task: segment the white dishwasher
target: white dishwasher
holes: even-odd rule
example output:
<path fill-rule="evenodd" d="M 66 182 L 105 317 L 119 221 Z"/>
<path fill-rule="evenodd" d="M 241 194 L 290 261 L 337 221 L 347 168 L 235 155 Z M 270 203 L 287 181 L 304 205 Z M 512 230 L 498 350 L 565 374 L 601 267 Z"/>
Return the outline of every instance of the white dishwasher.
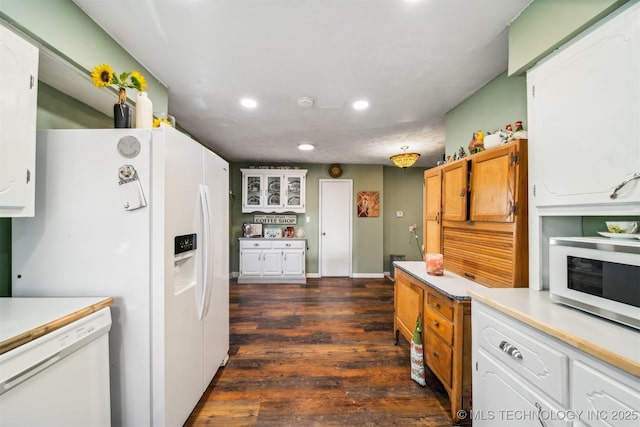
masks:
<path fill-rule="evenodd" d="M 110 406 L 108 334 L 111 327 L 110 298 L 0 298 L 0 427 L 29 426 L 101 427 L 110 425 Z"/>

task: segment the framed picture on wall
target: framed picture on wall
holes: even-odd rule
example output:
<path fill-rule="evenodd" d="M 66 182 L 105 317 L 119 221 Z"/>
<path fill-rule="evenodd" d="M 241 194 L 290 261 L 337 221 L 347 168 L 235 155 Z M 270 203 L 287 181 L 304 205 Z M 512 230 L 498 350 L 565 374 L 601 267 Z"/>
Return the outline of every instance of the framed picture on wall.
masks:
<path fill-rule="evenodd" d="M 364 191 L 357 193 L 357 217 L 379 217 L 379 191 Z"/>

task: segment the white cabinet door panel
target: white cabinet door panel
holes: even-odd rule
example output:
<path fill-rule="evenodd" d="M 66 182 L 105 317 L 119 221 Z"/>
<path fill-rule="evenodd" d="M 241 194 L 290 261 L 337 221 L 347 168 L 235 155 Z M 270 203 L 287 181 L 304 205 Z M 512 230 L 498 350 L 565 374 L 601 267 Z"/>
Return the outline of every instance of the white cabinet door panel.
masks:
<path fill-rule="evenodd" d="M 604 366 L 597 369 L 579 361 L 573 361 L 573 373 L 571 389 L 572 399 L 572 408 L 584 414 L 581 418 L 583 425 L 594 426 L 640 426 L 640 384 L 636 378 L 626 380 L 627 384 L 613 378 L 613 374 Z"/>
<path fill-rule="evenodd" d="M 262 251 L 258 249 L 256 250 L 242 250 L 240 256 L 240 274 L 247 276 L 260 276 L 262 268 L 261 265 L 261 257 Z"/>
<path fill-rule="evenodd" d="M 304 252 L 299 250 L 283 250 L 283 275 L 304 275 Z"/>
<path fill-rule="evenodd" d="M 529 71 L 527 75 L 528 86 L 529 134 L 531 145 L 532 183 L 535 187 L 535 205 L 540 206 L 555 206 L 634 203 L 640 202 L 640 179 L 634 180 L 619 190 L 615 199 L 609 198 L 614 188 L 640 171 L 640 77 L 640 4 L 635 4 L 585 33 Z"/>
<path fill-rule="evenodd" d="M 544 424 L 549 427 L 558 426 L 570 426 L 571 422 L 561 419 L 560 414 L 567 413 L 560 407 L 555 406 L 531 388 L 523 381 L 511 375 L 505 370 L 489 355 L 483 350 L 478 350 L 476 361 L 476 370 L 473 381 L 473 427 L 483 426 L 494 427 L 498 426 L 539 427 Z"/>
<path fill-rule="evenodd" d="M 35 194 L 35 159 L 37 91 L 38 49 L 0 24 L 0 217 L 34 216 Z"/>

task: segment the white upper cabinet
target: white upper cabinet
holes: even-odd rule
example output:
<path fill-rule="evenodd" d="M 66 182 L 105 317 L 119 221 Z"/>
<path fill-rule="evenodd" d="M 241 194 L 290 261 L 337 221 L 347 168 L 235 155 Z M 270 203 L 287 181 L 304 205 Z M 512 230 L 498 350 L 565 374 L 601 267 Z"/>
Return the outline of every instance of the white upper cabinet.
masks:
<path fill-rule="evenodd" d="M 242 199 L 242 213 L 257 212 L 286 212 L 305 213 L 305 180 L 307 171 L 299 169 L 241 169 L 243 182 Z"/>
<path fill-rule="evenodd" d="M 530 156 L 530 183 L 535 205 L 542 207 L 586 205 L 639 206 L 640 200 L 640 3 L 632 3 L 630 8 L 626 6 L 590 29 L 548 57 L 527 73 Z"/>
<path fill-rule="evenodd" d="M 0 217 L 34 216 L 35 186 L 35 159 L 37 91 L 38 49 L 4 26 L 0 24 Z"/>

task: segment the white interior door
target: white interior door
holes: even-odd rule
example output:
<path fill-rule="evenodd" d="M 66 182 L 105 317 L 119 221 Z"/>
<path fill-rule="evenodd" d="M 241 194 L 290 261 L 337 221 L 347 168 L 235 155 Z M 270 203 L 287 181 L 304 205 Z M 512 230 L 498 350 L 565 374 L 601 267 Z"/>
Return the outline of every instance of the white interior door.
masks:
<path fill-rule="evenodd" d="M 320 223 L 320 250 L 319 254 L 320 272 L 321 277 L 338 277 L 351 276 L 352 264 L 352 228 L 353 206 L 353 185 L 352 180 L 337 180 L 320 180 L 320 213 L 319 217 Z"/>

